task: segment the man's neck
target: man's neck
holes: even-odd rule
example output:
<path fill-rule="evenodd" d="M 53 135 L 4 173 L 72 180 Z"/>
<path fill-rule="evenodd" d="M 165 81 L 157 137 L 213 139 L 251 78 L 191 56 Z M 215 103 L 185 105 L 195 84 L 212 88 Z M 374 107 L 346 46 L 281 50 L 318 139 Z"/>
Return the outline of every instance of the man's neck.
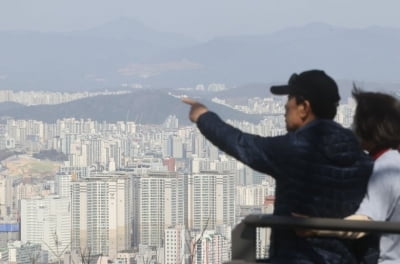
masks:
<path fill-rule="evenodd" d="M 317 119 L 315 115 L 311 113 L 305 117 L 303 121 L 303 125 L 301 126 L 304 126 L 313 121 Z"/>

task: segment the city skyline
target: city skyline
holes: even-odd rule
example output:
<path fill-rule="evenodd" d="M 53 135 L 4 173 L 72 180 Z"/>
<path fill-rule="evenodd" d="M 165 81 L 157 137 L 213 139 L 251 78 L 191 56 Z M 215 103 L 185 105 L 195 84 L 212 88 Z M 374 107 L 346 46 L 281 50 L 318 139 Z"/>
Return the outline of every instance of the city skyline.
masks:
<path fill-rule="evenodd" d="M 11 224 L 21 222 L 22 244 L 9 243 L 0 239 L 0 252 L 18 250 L 20 255 L 36 254 L 46 261 L 62 259 L 67 262 L 91 255 L 106 260 L 128 261 L 135 258 L 138 264 L 145 264 L 147 258 L 161 264 L 187 263 L 192 264 L 212 263 L 221 264 L 231 259 L 231 230 L 242 218 L 251 213 L 271 213 L 273 209 L 275 183 L 271 177 L 253 170 L 220 151 L 203 137 L 194 125 L 182 125 L 177 116 L 169 116 L 162 125 L 144 125 L 133 122 L 120 121 L 113 123 L 85 119 L 65 118 L 49 124 L 41 121 L 6 119 L 0 126 L 0 150 L 7 152 L 18 151 L 25 153 L 11 156 L 3 162 L 0 181 L 0 215 L 2 223 Z M 258 124 L 235 120 L 228 121 L 234 126 L 244 131 L 263 136 L 274 136 L 284 134 L 286 130 L 283 120 L 284 102 L 275 97 L 251 98 L 246 105 L 229 105 L 241 111 L 270 113 Z M 39 166 L 31 155 L 42 150 L 54 150 L 65 154 L 67 160 L 57 162 L 58 172 L 35 171 Z M 355 104 L 351 101 L 339 105 L 337 121 L 348 127 L 351 122 Z M 269 232 L 260 230 L 257 239 L 257 256 L 264 257 L 268 255 Z M 0 255 L 3 260 L 9 256 Z M 4 232 L 3 236 L 12 235 Z"/>
<path fill-rule="evenodd" d="M 195 98 L 236 129 L 263 137 L 275 137 L 286 134 L 287 97 L 270 95 L 270 85 L 286 83 L 290 74 L 308 69 L 323 69 L 337 81 L 341 96 L 334 121 L 351 130 L 356 105 L 350 94 L 355 85 L 369 91 L 384 91 L 400 97 L 398 67 L 400 63 L 400 21 L 398 17 L 399 1 L 347 0 L 252 0 L 189 1 L 91 0 L 4 0 L 0 5 L 0 41 L 3 47 L 0 51 L 0 262 L 23 264 L 73 263 L 160 264 L 224 264 L 232 258 L 232 229 L 250 214 L 271 214 L 274 210 L 276 184 L 272 176 L 254 170 L 223 152 L 204 137 L 198 128 L 188 117 L 188 106 L 180 101 L 185 97 Z M 269 257 L 270 230 L 259 227 L 253 240 L 257 258 Z"/>

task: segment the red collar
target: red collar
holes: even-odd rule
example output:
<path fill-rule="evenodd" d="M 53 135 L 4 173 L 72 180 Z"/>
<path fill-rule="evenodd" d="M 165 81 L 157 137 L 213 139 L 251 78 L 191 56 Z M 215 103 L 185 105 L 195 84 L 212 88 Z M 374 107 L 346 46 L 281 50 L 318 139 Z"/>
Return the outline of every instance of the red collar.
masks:
<path fill-rule="evenodd" d="M 391 149 L 387 148 L 386 149 L 382 149 L 374 152 L 371 152 L 370 155 L 374 161 L 376 160 L 382 155 L 389 150 Z"/>

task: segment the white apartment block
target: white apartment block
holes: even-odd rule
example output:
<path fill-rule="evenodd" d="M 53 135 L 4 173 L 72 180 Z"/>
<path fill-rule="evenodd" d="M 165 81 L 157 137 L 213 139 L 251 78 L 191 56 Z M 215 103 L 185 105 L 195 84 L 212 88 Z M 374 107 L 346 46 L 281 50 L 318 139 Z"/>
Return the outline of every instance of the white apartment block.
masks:
<path fill-rule="evenodd" d="M 55 193 L 61 197 L 65 197 L 69 199 L 70 201 L 71 195 L 71 183 L 73 178 L 76 179 L 76 174 L 64 173 L 58 172 L 55 176 Z"/>
<path fill-rule="evenodd" d="M 200 230 L 207 229 L 214 229 L 218 225 L 224 224 L 233 226 L 235 222 L 235 176 L 234 172 L 228 171 L 223 172 L 212 171 L 195 173 L 189 175 L 188 184 L 188 228 Z"/>
<path fill-rule="evenodd" d="M 227 171 L 237 171 L 238 169 L 239 162 L 236 160 L 232 158 L 228 158 L 227 159 L 225 155 L 217 155 L 219 160 L 206 158 L 198 158 L 198 157 L 194 155 L 191 162 L 191 167 L 192 173 L 198 173 L 202 171 L 216 171 L 220 172 Z"/>
<path fill-rule="evenodd" d="M 13 203 L 13 180 L 11 177 L 7 177 L 3 175 L 0 175 L 0 216 L 4 219 L 6 219 L 12 215 Z"/>
<path fill-rule="evenodd" d="M 354 101 L 354 99 L 347 104 L 343 104 L 339 105 L 336 117 L 335 116 L 335 121 L 336 121 L 341 124 L 345 127 L 350 127 L 353 122 L 353 118 L 355 110 L 356 105 Z"/>
<path fill-rule="evenodd" d="M 169 135 L 168 137 L 163 140 L 163 141 L 162 149 L 163 157 L 165 157 L 183 158 L 183 143 L 182 138 L 176 135 Z"/>
<path fill-rule="evenodd" d="M 49 259 L 54 261 L 59 259 L 65 251 L 69 250 L 70 246 L 71 221 L 70 216 L 70 203 L 68 198 L 55 196 L 21 199 L 21 241 L 24 243 L 33 243 L 40 244 L 42 249 L 48 251 Z"/>
<path fill-rule="evenodd" d="M 221 264 L 226 262 L 230 260 L 231 243 L 227 238 L 213 230 L 208 230 L 203 233 L 198 233 L 192 241 L 192 245 L 191 259 L 193 264 Z"/>
<path fill-rule="evenodd" d="M 164 259 L 165 263 L 163 264 L 183 264 L 187 263 L 186 258 L 189 251 L 188 245 L 190 245 L 190 242 L 186 240 L 186 228 L 182 225 L 176 225 L 178 226 L 167 228 L 165 229 L 165 233 L 164 242 L 165 240 L 164 249 L 165 255 Z"/>
<path fill-rule="evenodd" d="M 71 187 L 72 189 L 72 226 L 71 230 L 72 242 L 72 253 L 80 255 L 83 251 L 92 255 L 101 254 L 104 256 L 108 256 L 112 259 L 116 258 L 118 252 L 129 249 L 131 245 L 132 219 L 132 189 L 129 176 L 122 173 L 118 174 L 105 173 L 103 174 L 92 174 L 89 178 L 73 180 Z"/>
<path fill-rule="evenodd" d="M 184 182 L 183 175 L 174 172 L 162 171 L 150 171 L 137 178 L 137 183 L 133 192 L 138 195 L 134 223 L 138 223 L 137 227 L 138 243 L 145 245 L 158 247 L 163 246 L 164 232 L 166 228 L 179 224 L 183 224 L 184 218 Z"/>
<path fill-rule="evenodd" d="M 265 199 L 269 196 L 274 195 L 274 186 L 272 185 L 267 181 L 263 181 L 261 182 L 263 183 L 259 184 L 236 186 L 237 193 L 236 196 L 237 200 L 237 204 L 243 206 L 257 206 L 264 205 L 265 203 Z"/>

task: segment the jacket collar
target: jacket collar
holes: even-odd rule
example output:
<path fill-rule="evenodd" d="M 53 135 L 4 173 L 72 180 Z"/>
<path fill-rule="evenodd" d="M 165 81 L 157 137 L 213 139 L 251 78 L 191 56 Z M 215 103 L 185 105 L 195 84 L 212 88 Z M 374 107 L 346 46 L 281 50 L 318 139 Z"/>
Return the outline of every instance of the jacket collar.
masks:
<path fill-rule="evenodd" d="M 369 154 L 374 161 L 376 160 L 386 152 L 390 150 L 389 148 L 384 148 L 386 149 L 382 149 L 369 153 Z"/>

